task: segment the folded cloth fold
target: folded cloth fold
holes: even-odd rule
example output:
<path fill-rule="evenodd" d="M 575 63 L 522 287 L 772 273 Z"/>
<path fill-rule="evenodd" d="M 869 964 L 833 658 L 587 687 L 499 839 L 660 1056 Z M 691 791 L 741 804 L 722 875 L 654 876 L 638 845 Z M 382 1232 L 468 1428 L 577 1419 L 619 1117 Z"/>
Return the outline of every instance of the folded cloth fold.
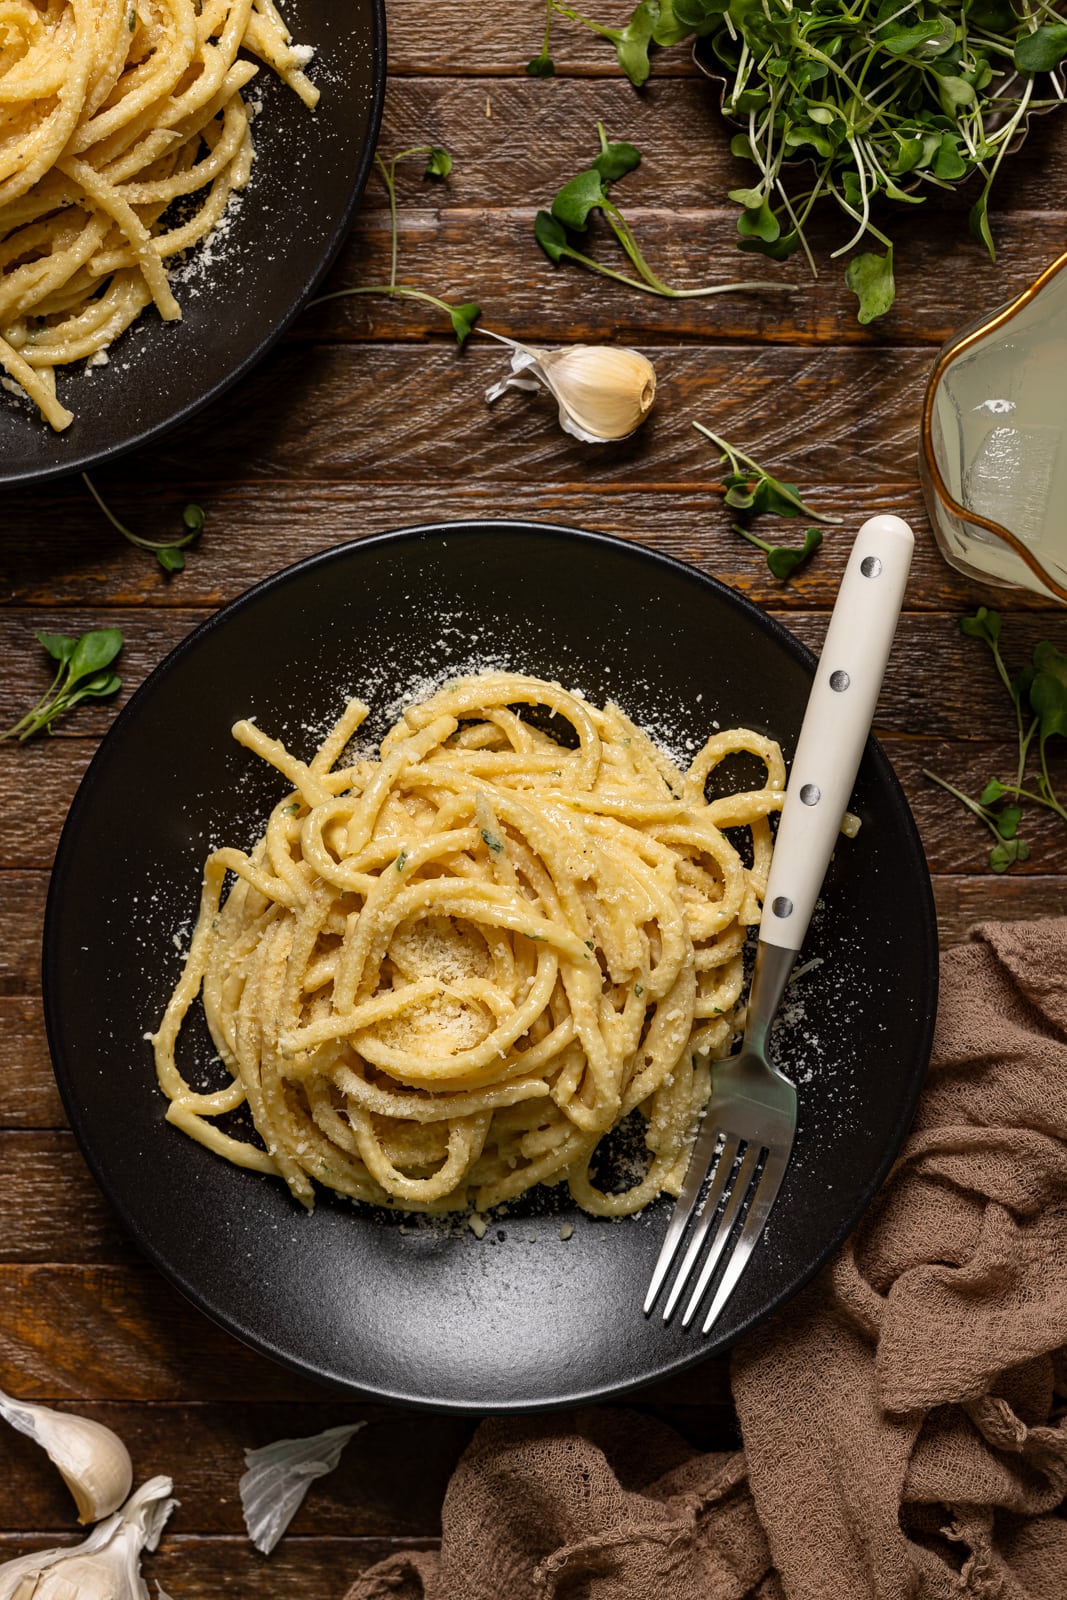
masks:
<path fill-rule="evenodd" d="M 698 1453 L 663 1423 L 621 1407 L 483 1423 L 453 1475 L 443 1506 L 441 1550 L 394 1555 L 359 1577 L 346 1600 L 940 1600 L 1067 1600 L 1067 923 L 1067 917 L 1039 924 L 984 924 L 942 958 L 941 1002 L 930 1074 L 904 1150 L 863 1222 L 818 1280 L 733 1350 L 731 1377 L 744 1451 Z"/>

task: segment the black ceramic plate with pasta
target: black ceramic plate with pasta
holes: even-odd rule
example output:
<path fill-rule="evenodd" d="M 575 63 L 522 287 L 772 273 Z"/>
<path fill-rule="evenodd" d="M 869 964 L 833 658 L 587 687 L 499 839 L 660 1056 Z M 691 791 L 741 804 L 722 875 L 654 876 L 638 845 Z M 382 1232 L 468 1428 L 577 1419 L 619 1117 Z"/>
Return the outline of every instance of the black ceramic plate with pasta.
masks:
<path fill-rule="evenodd" d="M 928 1057 L 936 994 L 936 936 L 929 879 L 914 822 L 884 753 L 870 741 L 854 793 L 860 834 L 837 852 L 774 1045 L 799 1082 L 800 1116 L 794 1156 L 770 1224 L 713 1338 L 645 1318 L 640 1307 L 671 1207 L 662 1197 L 637 1217 L 600 1221 L 576 1209 L 558 1188 L 515 1201 L 480 1240 L 466 1227 L 355 1206 L 324 1190 L 308 1216 L 277 1178 L 236 1168 L 166 1124 L 149 1043 L 181 966 L 180 950 L 196 911 L 203 858 L 214 843 L 253 844 L 284 780 L 232 740 L 231 723 L 249 716 L 304 757 L 353 693 L 371 706 L 370 733 L 381 735 L 402 704 L 453 676 L 504 665 L 578 689 L 599 705 L 609 698 L 676 750 L 701 745 L 713 726 L 747 725 L 773 734 L 791 755 L 809 690 L 813 658 L 784 628 L 725 586 L 639 545 L 555 527 L 515 523 L 445 525 L 375 537 L 319 555 L 261 584 L 202 626 L 157 669 L 119 716 L 78 791 L 57 855 L 44 935 L 45 1008 L 55 1069 L 73 1128 L 97 1180 L 144 1251 L 196 1305 L 239 1338 L 289 1366 L 351 1393 L 470 1411 L 552 1406 L 633 1389 L 722 1349 L 798 1291 L 861 1217 L 908 1127 Z"/>
<path fill-rule="evenodd" d="M 254 124 L 256 156 L 248 186 L 228 212 L 222 228 L 172 266 L 173 288 L 182 310 L 182 321 L 164 324 L 151 305 L 111 347 L 107 363 L 86 369 L 84 361 L 58 370 L 58 394 L 75 419 L 62 433 L 55 433 L 28 402 L 0 392 L 0 485 L 44 480 L 85 468 L 145 443 L 217 399 L 263 355 L 296 316 L 335 257 L 351 224 L 374 155 L 384 92 L 386 52 L 384 0 L 288 0 L 282 9 L 294 39 L 316 51 L 308 71 L 322 93 L 313 113 L 264 65 L 245 95 L 261 105 Z"/>

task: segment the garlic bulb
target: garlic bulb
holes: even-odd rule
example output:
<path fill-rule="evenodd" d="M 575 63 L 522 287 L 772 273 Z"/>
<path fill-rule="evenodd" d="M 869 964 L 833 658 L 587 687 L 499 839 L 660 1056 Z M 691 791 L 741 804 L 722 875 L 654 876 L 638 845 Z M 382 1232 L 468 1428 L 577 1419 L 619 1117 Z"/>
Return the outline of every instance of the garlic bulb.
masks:
<path fill-rule="evenodd" d="M 281 1538 L 306 1495 L 312 1481 L 335 1469 L 346 1442 L 366 1424 L 358 1422 L 333 1428 L 319 1434 L 299 1439 L 282 1439 L 260 1449 L 245 1451 L 246 1471 L 239 1481 L 239 1491 L 246 1528 L 253 1543 L 264 1554 L 269 1554 Z"/>
<path fill-rule="evenodd" d="M 140 1572 L 141 1550 L 155 1550 L 164 1525 L 176 1503 L 170 1496 L 173 1482 L 167 1477 L 155 1477 L 138 1489 L 121 1511 L 100 1523 L 79 1546 L 31 1553 L 0 1566 L 0 1600 L 62 1600 L 150 1600 L 149 1591 Z"/>
<path fill-rule="evenodd" d="M 0 1415 L 19 1431 L 41 1445 L 62 1475 L 76 1502 L 80 1522 L 84 1525 L 110 1515 L 129 1495 L 133 1478 L 132 1465 L 126 1447 L 110 1429 L 93 1420 L 14 1399 L 0 1390 Z"/>
<path fill-rule="evenodd" d="M 536 390 L 540 383 L 558 402 L 560 426 L 582 442 L 596 443 L 623 440 L 637 429 L 653 408 L 656 390 L 655 369 L 642 353 L 624 347 L 577 345 L 551 350 L 528 347 L 482 328 L 483 332 L 512 348 L 511 374 L 487 390 L 485 398 L 490 405 L 509 388 Z"/>

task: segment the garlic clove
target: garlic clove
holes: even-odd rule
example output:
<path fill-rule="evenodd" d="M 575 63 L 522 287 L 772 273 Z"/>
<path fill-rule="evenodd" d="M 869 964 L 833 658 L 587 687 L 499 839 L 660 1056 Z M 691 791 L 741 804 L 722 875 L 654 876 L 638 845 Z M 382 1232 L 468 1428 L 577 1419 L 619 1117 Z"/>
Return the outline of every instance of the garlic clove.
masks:
<path fill-rule="evenodd" d="M 163 1527 L 176 1503 L 171 1497 L 172 1480 L 157 1476 L 144 1484 L 119 1511 L 98 1525 L 79 1546 L 34 1552 L 0 1566 L 0 1600 L 62 1600 L 149 1600 L 149 1592 L 140 1571 L 141 1551 L 156 1549 Z"/>
<path fill-rule="evenodd" d="M 654 406 L 657 378 L 651 362 L 642 353 L 623 347 L 578 345 L 543 354 L 540 364 L 546 382 L 559 403 L 561 427 L 590 442 L 618 441 L 629 436 L 640 426 Z"/>
<path fill-rule="evenodd" d="M 239 1481 L 239 1491 L 246 1528 L 253 1543 L 264 1554 L 269 1554 L 283 1535 L 300 1506 L 313 1480 L 330 1472 L 337 1466 L 344 1446 L 366 1423 L 362 1422 L 333 1428 L 319 1434 L 299 1439 L 282 1439 L 260 1449 L 245 1451 L 246 1471 Z"/>
<path fill-rule="evenodd" d="M 0 1416 L 43 1448 L 60 1472 L 75 1500 L 80 1522 L 84 1525 L 110 1515 L 126 1500 L 132 1485 L 133 1475 L 130 1457 L 122 1441 L 107 1427 L 91 1419 L 16 1400 L 0 1390 Z"/>
<path fill-rule="evenodd" d="M 486 402 L 491 404 L 509 388 L 531 389 L 535 378 L 555 397 L 559 408 L 559 421 L 564 430 L 584 442 L 597 443 L 624 440 L 638 428 L 654 406 L 657 376 L 651 362 L 642 353 L 624 347 L 577 345 L 550 351 L 529 347 L 482 328 L 483 332 L 512 348 L 511 375 L 486 390 Z"/>

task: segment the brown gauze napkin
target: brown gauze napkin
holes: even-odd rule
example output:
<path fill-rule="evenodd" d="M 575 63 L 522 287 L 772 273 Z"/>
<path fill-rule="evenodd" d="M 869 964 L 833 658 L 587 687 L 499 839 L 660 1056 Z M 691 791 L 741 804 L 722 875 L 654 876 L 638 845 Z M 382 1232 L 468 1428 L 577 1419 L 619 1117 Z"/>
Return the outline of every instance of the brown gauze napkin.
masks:
<path fill-rule="evenodd" d="M 743 1451 L 699 1454 L 670 1428 L 635 1411 L 607 1408 L 482 1424 L 455 1472 L 444 1500 L 442 1549 L 394 1555 L 359 1578 L 346 1600 L 880 1600 L 1067 1600 L 1067 1416 L 1067 918 L 1038 924 L 987 925 L 945 956 L 933 1063 L 911 1134 L 877 1201 L 836 1259 L 808 1289 L 732 1352 L 732 1387 L 744 1442 Z"/>

